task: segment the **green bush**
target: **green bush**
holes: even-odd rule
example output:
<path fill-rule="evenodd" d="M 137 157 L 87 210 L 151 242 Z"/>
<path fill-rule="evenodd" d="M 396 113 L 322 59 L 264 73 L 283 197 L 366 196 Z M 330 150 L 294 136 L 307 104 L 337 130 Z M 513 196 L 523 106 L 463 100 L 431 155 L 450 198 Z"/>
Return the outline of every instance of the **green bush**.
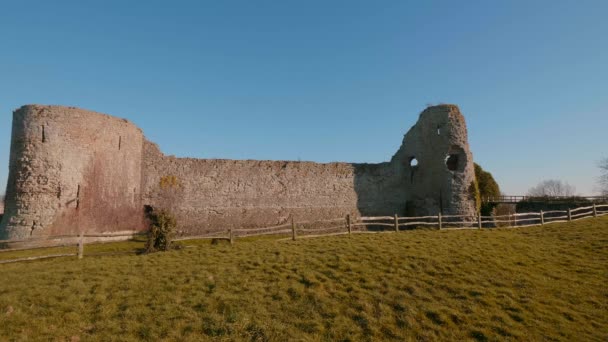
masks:
<path fill-rule="evenodd" d="M 479 191 L 482 199 L 500 196 L 500 190 L 499 186 L 493 177 L 491 173 L 486 171 L 479 165 L 476 162 L 474 165 L 475 174 L 478 185 Z M 496 205 L 495 203 L 486 203 L 481 203 L 480 209 L 481 215 L 486 216 L 492 215 L 492 212 Z"/>
<path fill-rule="evenodd" d="M 479 183 L 475 180 L 471 182 L 468 190 L 470 199 L 474 201 L 475 203 L 475 208 L 477 213 L 479 213 L 481 208 L 481 198 L 478 184 Z"/>
<path fill-rule="evenodd" d="M 152 210 L 148 215 L 151 222 L 146 245 L 146 252 L 165 251 L 171 249 L 172 240 L 176 229 L 176 218 L 167 210 Z"/>

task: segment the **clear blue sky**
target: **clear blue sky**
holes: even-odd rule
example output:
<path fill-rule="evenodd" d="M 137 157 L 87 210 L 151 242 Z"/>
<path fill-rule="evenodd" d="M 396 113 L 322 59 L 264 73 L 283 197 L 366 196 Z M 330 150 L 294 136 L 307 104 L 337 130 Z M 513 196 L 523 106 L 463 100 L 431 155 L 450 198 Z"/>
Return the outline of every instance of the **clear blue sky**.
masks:
<path fill-rule="evenodd" d="M 205 158 L 377 162 L 389 160 L 426 104 L 457 103 L 467 118 L 471 147 L 476 161 L 493 174 L 506 194 L 521 194 L 542 179 L 557 178 L 575 185 L 579 193 L 591 195 L 598 172 L 597 161 L 608 156 L 608 1 L 210 1 L 44 1 L 4 1 L 0 7 L 0 193 L 6 184 L 12 110 L 29 103 L 58 104 L 81 107 L 126 118 L 134 122 L 168 154 Z"/>

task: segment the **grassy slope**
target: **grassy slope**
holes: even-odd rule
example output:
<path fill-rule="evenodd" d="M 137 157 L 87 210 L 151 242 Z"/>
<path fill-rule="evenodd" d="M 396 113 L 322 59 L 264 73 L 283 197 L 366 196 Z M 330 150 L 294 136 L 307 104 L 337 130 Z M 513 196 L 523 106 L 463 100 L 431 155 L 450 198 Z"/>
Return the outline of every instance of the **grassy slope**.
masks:
<path fill-rule="evenodd" d="M 331 237 L 294 241 L 280 241 L 270 238 L 239 239 L 233 247 L 226 244 L 211 245 L 207 242 L 188 242 L 191 248 L 160 254 L 70 258 L 0 265 L 0 340 L 52 339 L 111 340 L 161 339 L 174 340 L 320 340 L 462 340 L 608 340 L 608 217 L 535 228 L 474 231 L 424 231 Z M 128 242 L 88 246 L 87 252 L 130 249 L 142 243 Z M 0 258 L 14 257 L 16 253 L 0 253 Z"/>

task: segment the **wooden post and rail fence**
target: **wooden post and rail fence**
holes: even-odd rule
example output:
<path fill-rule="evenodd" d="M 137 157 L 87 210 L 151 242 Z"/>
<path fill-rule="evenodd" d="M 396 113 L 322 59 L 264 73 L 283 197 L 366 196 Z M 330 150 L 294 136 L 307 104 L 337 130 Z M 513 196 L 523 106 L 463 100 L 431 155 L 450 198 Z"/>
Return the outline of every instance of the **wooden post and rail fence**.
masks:
<path fill-rule="evenodd" d="M 172 239 L 178 241 L 202 239 L 216 239 L 227 240 L 230 244 L 234 244 L 237 237 L 244 237 L 266 235 L 291 235 L 291 240 L 295 241 L 299 238 L 305 238 L 346 234 L 377 233 L 389 230 L 396 232 L 406 229 L 412 229 L 420 227 L 429 227 L 441 230 L 478 229 L 487 228 L 513 228 L 546 225 L 551 223 L 575 221 L 586 218 L 608 215 L 608 204 L 594 205 L 565 210 L 545 211 L 494 216 L 471 215 L 437 215 L 414 217 L 384 216 L 376 216 L 358 217 L 350 214 L 342 218 L 305 221 L 296 222 L 293 216 L 284 224 L 275 226 L 249 229 L 245 228 L 239 229 L 230 228 L 226 231 L 227 235 L 221 235 L 216 232 L 212 234 L 192 236 L 182 236 Z M 144 232 L 134 232 L 110 234 L 88 234 L 83 231 L 76 235 L 66 235 L 25 239 L 21 240 L 0 240 L 0 244 L 5 243 L 12 245 L 24 243 L 24 247 L 18 248 L 0 249 L 0 252 L 19 251 L 44 247 L 62 247 L 77 246 L 76 252 L 27 257 L 7 260 L 0 260 L 0 264 L 22 261 L 61 257 L 76 256 L 79 260 L 85 256 L 85 243 L 87 239 L 129 238 L 148 234 Z M 43 243 L 33 247 L 37 243 Z"/>
<path fill-rule="evenodd" d="M 608 196 L 531 196 L 509 195 L 502 195 L 498 196 L 482 197 L 481 200 L 485 203 L 496 203 L 515 204 L 521 202 L 553 203 L 565 202 L 584 203 L 608 203 Z"/>

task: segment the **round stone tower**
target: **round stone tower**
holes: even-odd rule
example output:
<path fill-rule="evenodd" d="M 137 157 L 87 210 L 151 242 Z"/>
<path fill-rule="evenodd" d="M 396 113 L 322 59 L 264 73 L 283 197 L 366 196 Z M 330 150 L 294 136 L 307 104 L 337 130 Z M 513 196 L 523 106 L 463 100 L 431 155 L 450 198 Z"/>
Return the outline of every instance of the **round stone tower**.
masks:
<path fill-rule="evenodd" d="M 125 231 L 143 228 L 141 197 L 141 161 L 143 138 L 141 130 L 128 121 L 93 112 L 70 107 L 34 105 L 26 105 L 14 111 L 8 181 L 4 216 L 0 225 L 0 239 L 20 239 L 29 237 L 78 233 L 81 228 L 87 232 L 98 232 Z"/>

